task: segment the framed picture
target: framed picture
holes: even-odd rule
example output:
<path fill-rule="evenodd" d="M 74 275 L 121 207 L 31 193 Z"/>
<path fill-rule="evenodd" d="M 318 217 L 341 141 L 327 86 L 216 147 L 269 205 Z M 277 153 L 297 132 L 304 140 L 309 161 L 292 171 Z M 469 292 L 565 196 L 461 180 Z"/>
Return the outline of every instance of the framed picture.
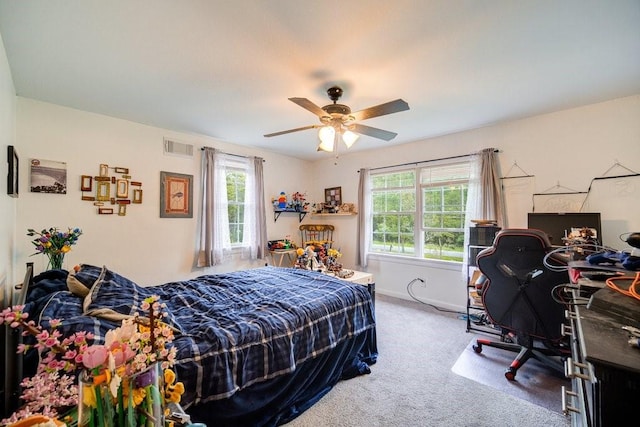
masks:
<path fill-rule="evenodd" d="M 13 197 L 18 197 L 19 193 L 19 159 L 14 146 L 10 145 L 9 144 L 7 152 L 8 167 L 7 184 L 7 194 Z"/>
<path fill-rule="evenodd" d="M 82 175 L 81 178 L 81 191 L 92 191 L 92 185 L 93 179 L 91 176 L 87 175 Z"/>
<path fill-rule="evenodd" d="M 341 187 L 334 187 L 325 189 L 325 206 L 331 206 L 335 208 L 341 205 L 342 203 L 341 191 Z"/>
<path fill-rule="evenodd" d="M 53 161 L 38 159 L 31 159 L 30 192 L 44 193 L 63 194 L 67 194 L 67 167 L 66 162 Z"/>
<path fill-rule="evenodd" d="M 133 198 L 132 203 L 137 204 L 141 204 L 142 202 L 142 197 L 143 193 L 141 189 L 133 189 Z"/>
<path fill-rule="evenodd" d="M 160 218 L 193 218 L 193 175 L 187 175 L 162 171 L 160 181 Z"/>
<path fill-rule="evenodd" d="M 128 180 L 124 179 L 117 179 L 116 182 L 116 197 L 119 198 L 128 198 L 129 190 L 129 184 Z"/>

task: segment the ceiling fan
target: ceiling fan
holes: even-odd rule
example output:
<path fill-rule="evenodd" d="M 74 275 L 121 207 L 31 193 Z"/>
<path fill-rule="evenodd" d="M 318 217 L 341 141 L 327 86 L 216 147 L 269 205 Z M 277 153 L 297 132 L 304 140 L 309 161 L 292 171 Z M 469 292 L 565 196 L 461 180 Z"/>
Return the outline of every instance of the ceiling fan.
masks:
<path fill-rule="evenodd" d="M 352 113 L 349 106 L 337 103 L 344 92 L 339 86 L 332 86 L 326 91 L 333 103 L 320 107 L 305 98 L 287 98 L 291 101 L 318 116 L 322 124 L 306 126 L 263 135 L 267 138 L 304 130 L 320 128 L 319 133 L 320 143 L 317 151 L 337 151 L 337 142 L 340 136 L 348 149 L 355 142 L 360 134 L 388 141 L 396 137 L 397 133 L 384 130 L 360 124 L 356 122 L 393 113 L 409 110 L 409 105 L 403 99 L 398 99 Z"/>

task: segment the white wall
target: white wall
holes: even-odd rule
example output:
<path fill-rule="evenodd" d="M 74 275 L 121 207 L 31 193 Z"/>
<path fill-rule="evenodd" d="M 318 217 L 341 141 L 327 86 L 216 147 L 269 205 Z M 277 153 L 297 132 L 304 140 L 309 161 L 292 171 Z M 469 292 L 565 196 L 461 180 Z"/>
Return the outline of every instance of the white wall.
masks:
<path fill-rule="evenodd" d="M 6 159 L 8 145 L 16 145 L 15 136 L 15 120 L 16 116 L 15 97 L 15 91 L 9 66 L 1 36 L 0 37 L 0 159 L 0 203 L 0 250 L 0 307 L 4 306 L 3 301 L 8 300 L 10 285 L 15 284 L 14 261 L 14 253 L 15 241 L 14 224 L 16 216 L 16 199 L 7 195 L 7 178 L 8 165 Z"/>
<path fill-rule="evenodd" d="M 265 260 L 252 262 L 239 260 L 211 269 L 198 269 L 193 267 L 196 254 L 197 214 L 200 201 L 200 146 L 213 146 L 233 154 L 264 156 L 265 190 L 267 203 L 282 190 L 288 194 L 310 188 L 309 164 L 300 160 L 222 142 L 201 136 L 182 134 L 126 121 L 18 97 L 17 102 L 17 134 L 21 157 L 21 177 L 24 190 L 18 201 L 18 217 L 15 223 L 17 239 L 17 268 L 21 269 L 25 261 L 34 260 L 36 272 L 46 269 L 46 256 L 40 255 L 29 258 L 33 250 L 26 229 L 80 227 L 84 233 L 65 259 L 67 269 L 81 263 L 104 265 L 143 285 L 156 284 L 221 271 L 264 265 Z M 129 205 L 126 216 L 97 214 L 92 202 L 81 200 L 80 175 L 98 175 L 100 163 L 128 168 L 133 180 L 142 182 L 143 200 L 142 205 Z M 160 170 L 194 175 L 194 219 L 159 218 Z M 67 195 L 28 192 L 30 158 L 67 162 Z M 269 210 L 267 220 L 269 239 L 283 238 L 286 234 L 297 235 L 298 219 L 292 215 L 282 215 L 275 224 Z M 190 159 L 163 155 L 163 137 L 194 145 L 195 157 Z"/>
<path fill-rule="evenodd" d="M 496 125 L 380 150 L 341 155 L 336 166 L 334 158 L 314 163 L 314 176 L 319 177 L 313 192 L 320 193 L 324 187 L 342 186 L 343 201 L 357 201 L 358 170 L 363 167 L 372 168 L 466 154 L 490 147 L 498 148 L 503 176 L 522 175 L 521 168 L 534 178 L 504 180 L 509 210 L 509 226 L 514 227 L 526 227 L 526 213 L 534 210 L 533 199 L 536 211 L 554 211 L 558 206 L 575 207 L 575 201 L 566 198 L 531 196 L 551 188 L 554 193 L 558 185 L 579 191 L 587 191 L 593 178 L 604 175 L 616 162 L 633 171 L 640 172 L 640 95 L 629 97 Z M 462 308 L 466 300 L 466 291 L 460 268 L 447 263 L 431 263 L 424 261 L 396 263 L 392 258 L 374 257 L 367 269 L 376 276 L 377 291 L 407 299 L 406 285 L 416 278 L 426 279 L 427 286 L 414 288 L 421 299 L 449 308 Z M 576 197 L 585 203 L 583 211 L 597 211 L 602 213 L 604 243 L 618 249 L 629 249 L 627 245 L 618 238 L 621 233 L 640 230 L 640 177 L 595 181 L 585 202 L 583 194 Z M 343 263 L 355 267 L 356 220 L 348 217 L 340 217 L 328 222 L 337 225 L 340 235 L 336 240 L 344 253 Z M 630 173 L 619 166 L 610 170 L 606 176 Z M 356 144 L 367 143 L 359 140 Z"/>
<path fill-rule="evenodd" d="M 240 260 L 209 270 L 194 269 L 197 219 L 159 219 L 159 173 L 163 170 L 194 175 L 196 207 L 199 201 L 199 151 L 193 160 L 162 155 L 162 139 L 166 136 L 197 146 L 214 146 L 239 154 L 255 154 L 265 157 L 265 189 L 268 199 L 282 191 L 290 194 L 296 191 L 307 192 L 311 201 L 322 200 L 324 188 L 342 186 L 343 202 L 357 202 L 358 169 L 466 154 L 488 147 L 498 148 L 503 174 L 510 174 L 514 165 L 534 176 L 507 191 L 510 226 L 526 226 L 526 213 L 533 210 L 532 195 L 558 185 L 585 192 L 594 178 L 603 175 L 617 162 L 633 171 L 640 171 L 640 95 L 624 98 L 379 150 L 342 155 L 337 162 L 330 157 L 313 163 L 213 140 L 202 136 L 183 134 L 17 97 L 17 143 L 21 156 L 21 179 L 25 190 L 28 183 L 28 158 L 67 161 L 69 194 L 57 195 L 23 192 L 17 202 L 16 237 L 16 268 L 20 271 L 32 250 L 26 232 L 27 228 L 79 226 L 85 233 L 67 257 L 67 268 L 79 263 L 104 264 L 142 284 L 156 284 L 212 272 L 262 265 L 264 261 L 247 263 Z M 408 299 L 407 284 L 418 277 L 427 283 L 414 289 L 420 299 L 448 308 L 461 309 L 467 300 L 463 276 L 458 264 L 430 262 L 419 260 L 398 262 L 392 258 L 378 256 L 371 259 L 368 270 L 375 275 L 378 292 Z M 640 230 L 638 177 L 594 182 L 584 210 L 602 211 L 604 243 L 620 249 L 627 247 L 617 237 L 623 232 Z M 79 181 L 82 174 L 97 174 L 100 163 L 129 168 L 134 179 L 143 182 L 144 202 L 141 206 L 131 206 L 126 217 L 97 215 L 91 203 L 80 200 Z M 328 222 L 336 225 L 335 241 L 344 254 L 342 260 L 347 268 L 355 268 L 356 217 L 306 217 L 304 223 Z M 275 224 L 268 210 L 268 234 L 270 239 L 281 238 L 288 234 L 298 239 L 298 218 L 293 215 L 282 215 Z M 536 211 L 560 205 L 536 199 Z M 44 257 L 36 257 L 36 270 L 45 268 Z M 608 175 L 621 173 L 618 166 Z"/>

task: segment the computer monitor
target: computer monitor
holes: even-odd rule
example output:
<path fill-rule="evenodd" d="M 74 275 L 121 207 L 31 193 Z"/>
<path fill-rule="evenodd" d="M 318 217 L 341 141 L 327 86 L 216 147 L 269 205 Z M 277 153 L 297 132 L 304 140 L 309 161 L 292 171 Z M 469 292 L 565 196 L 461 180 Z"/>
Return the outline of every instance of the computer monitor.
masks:
<path fill-rule="evenodd" d="M 575 213 L 528 213 L 528 228 L 534 228 L 544 231 L 549 237 L 551 244 L 555 246 L 565 245 L 563 239 L 574 235 L 584 228 L 588 228 L 593 234 L 593 238 L 598 242 L 602 242 L 601 221 L 600 213 L 594 213 L 579 212 Z"/>

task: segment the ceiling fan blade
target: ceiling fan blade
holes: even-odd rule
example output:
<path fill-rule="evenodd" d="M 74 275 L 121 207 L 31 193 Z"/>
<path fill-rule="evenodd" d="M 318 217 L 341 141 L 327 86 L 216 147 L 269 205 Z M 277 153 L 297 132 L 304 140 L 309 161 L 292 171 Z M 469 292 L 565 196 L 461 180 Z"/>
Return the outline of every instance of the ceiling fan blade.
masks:
<path fill-rule="evenodd" d="M 396 100 L 375 106 L 364 109 L 351 114 L 355 119 L 357 121 L 363 120 L 393 113 L 409 110 L 409 106 L 408 103 L 401 99 L 396 99 Z"/>
<path fill-rule="evenodd" d="M 360 124 L 354 124 L 349 127 L 353 132 L 369 136 L 387 141 L 389 141 L 395 137 L 397 133 L 392 132 L 372 127 Z"/>
<path fill-rule="evenodd" d="M 288 98 L 289 100 L 306 109 L 319 117 L 328 116 L 328 113 L 326 112 L 320 107 L 309 100 L 305 98 L 297 98 Z"/>
<path fill-rule="evenodd" d="M 310 126 L 306 126 L 298 128 L 282 131 L 263 135 L 265 136 L 263 137 L 272 137 L 295 132 L 305 130 L 317 128 L 322 127 L 319 125 L 308 125 Z"/>

